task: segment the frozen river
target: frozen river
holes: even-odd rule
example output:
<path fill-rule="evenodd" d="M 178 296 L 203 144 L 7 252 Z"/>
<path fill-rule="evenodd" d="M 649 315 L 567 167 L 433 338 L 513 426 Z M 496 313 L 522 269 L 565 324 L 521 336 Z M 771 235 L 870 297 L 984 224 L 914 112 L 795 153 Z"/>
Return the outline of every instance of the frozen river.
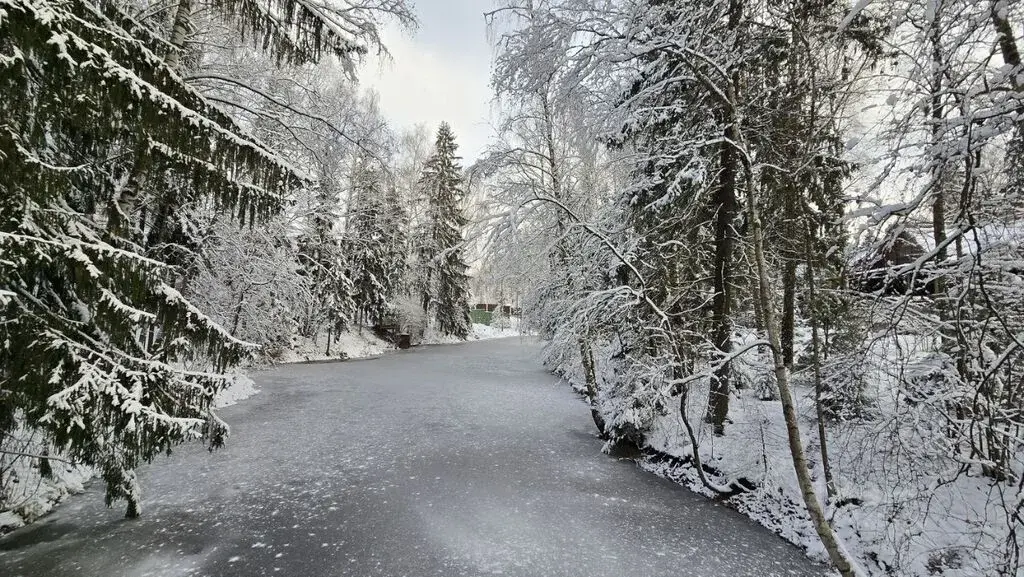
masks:
<path fill-rule="evenodd" d="M 514 338 L 460 345 L 419 348 L 368 361 L 284 366 L 254 376 L 261 394 L 220 412 L 233 429 L 226 447 L 212 454 L 197 446 L 185 447 L 141 470 L 144 492 L 142 519 L 123 521 L 123 503 L 106 510 L 99 482 L 33 526 L 0 540 L 0 576 L 180 576 L 412 577 L 443 576 L 717 577 L 823 575 L 800 551 L 732 510 L 601 453 L 588 409 L 571 391 L 538 366 L 537 345 Z"/>

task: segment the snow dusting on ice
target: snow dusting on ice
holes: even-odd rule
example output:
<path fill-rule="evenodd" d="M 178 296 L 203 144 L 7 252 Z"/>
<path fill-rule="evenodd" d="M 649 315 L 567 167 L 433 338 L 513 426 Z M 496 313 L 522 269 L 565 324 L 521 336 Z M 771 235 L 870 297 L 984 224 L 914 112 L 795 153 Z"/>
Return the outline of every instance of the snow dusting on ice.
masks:
<path fill-rule="evenodd" d="M 229 445 L 213 455 L 199 446 L 186 446 L 140 470 L 145 489 L 143 518 L 125 523 L 122 508 L 105 509 L 100 486 L 58 513 L 58 521 L 32 528 L 15 548 L 0 549 L 0 575 L 55 577 L 123 575 L 244 577 L 276 574 L 307 577 L 484 576 L 554 577 L 693 576 L 708 577 L 809 577 L 827 574 L 794 547 L 726 508 L 601 453 L 587 407 L 536 362 L 538 347 L 533 340 L 506 339 L 445 347 L 419 347 L 367 363 L 323 363 L 279 366 L 253 375 L 261 394 L 224 412 L 233 432 Z"/>

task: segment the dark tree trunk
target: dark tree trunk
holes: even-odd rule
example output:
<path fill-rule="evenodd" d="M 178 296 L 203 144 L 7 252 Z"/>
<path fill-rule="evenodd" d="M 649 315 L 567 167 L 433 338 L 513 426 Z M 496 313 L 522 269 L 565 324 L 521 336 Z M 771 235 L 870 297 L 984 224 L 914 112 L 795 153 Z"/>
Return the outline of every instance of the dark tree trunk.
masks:
<path fill-rule="evenodd" d="M 823 391 L 821 368 L 821 348 L 818 318 L 815 311 L 817 296 L 817 290 L 814 272 L 814 256 L 812 248 L 812 237 L 809 225 L 804 243 L 805 253 L 806 278 L 810 313 L 810 320 L 812 335 L 812 344 L 811 357 L 813 372 L 817 429 L 819 440 L 821 463 L 825 480 L 826 494 L 829 499 L 834 498 L 836 490 L 828 449 L 828 444 L 824 410 L 822 401 Z"/>
<path fill-rule="evenodd" d="M 241 314 L 246 294 L 246 290 L 243 289 L 239 294 L 235 309 L 233 313 L 232 327 L 230 334 L 233 336 L 237 336 L 237 331 L 238 331 L 241 318 Z"/>
<path fill-rule="evenodd" d="M 713 282 L 714 295 L 712 306 L 715 329 L 714 343 L 722 355 L 729 355 L 732 350 L 732 321 L 731 316 L 732 294 L 732 263 L 735 241 L 734 225 L 738 212 L 736 187 L 740 160 L 734 147 L 740 135 L 735 107 L 741 82 L 739 70 L 732 70 L 731 102 L 723 103 L 723 115 L 725 123 L 724 139 L 720 146 L 720 178 L 714 201 L 714 208 L 718 211 L 715 226 L 715 248 Z M 725 422 L 728 416 L 731 368 L 727 361 L 717 369 L 711 381 L 707 419 L 712 424 L 714 435 L 724 435 Z M 739 29 L 743 16 L 744 0 L 730 0 L 728 27 L 733 30 Z"/>
<path fill-rule="evenodd" d="M 1015 69 L 1016 73 L 1011 78 L 1011 85 L 1017 91 L 1024 82 L 1024 72 L 1020 68 L 1022 62 L 1020 54 L 1010 22 L 1006 18 L 1005 9 L 1000 7 L 1002 3 L 997 0 L 991 0 L 991 17 L 994 28 L 997 34 L 1000 50 L 1004 62 Z"/>
<path fill-rule="evenodd" d="M 43 451 L 40 459 L 39 460 L 39 473 L 42 478 L 47 479 L 53 479 L 53 470 L 50 462 L 48 449 Z"/>
<path fill-rule="evenodd" d="M 716 207 L 714 271 L 713 282 L 714 296 L 712 304 L 713 320 L 715 326 L 714 343 L 723 356 L 732 352 L 732 321 L 731 316 L 732 294 L 732 259 L 735 242 L 734 224 L 737 214 L 736 188 L 738 161 L 733 145 L 736 134 L 736 126 L 731 121 L 725 131 L 725 140 L 720 149 L 721 172 L 714 202 Z M 715 435 L 723 435 L 725 423 L 728 416 L 731 368 L 729 363 L 725 363 L 716 370 L 712 379 L 707 418 L 713 426 Z"/>
<path fill-rule="evenodd" d="M 127 506 L 125 514 L 125 519 L 132 519 L 140 517 L 141 513 L 138 503 L 134 497 L 128 495 L 127 500 Z"/>
<path fill-rule="evenodd" d="M 797 266 L 795 260 L 786 258 L 783 267 L 783 305 L 780 335 L 784 362 L 788 368 L 792 369 L 794 364 L 794 339 L 795 327 L 796 287 L 797 277 L 796 270 Z"/>

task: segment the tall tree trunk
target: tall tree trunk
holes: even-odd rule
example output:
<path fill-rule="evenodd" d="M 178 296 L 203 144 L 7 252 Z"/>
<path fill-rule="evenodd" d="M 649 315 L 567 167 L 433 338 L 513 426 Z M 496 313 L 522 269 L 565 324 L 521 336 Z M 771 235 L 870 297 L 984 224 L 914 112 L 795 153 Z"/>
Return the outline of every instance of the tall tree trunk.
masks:
<path fill-rule="evenodd" d="M 1015 72 L 1011 77 L 1011 84 L 1014 90 L 1019 90 L 1024 83 L 1024 72 L 1021 68 L 1022 61 L 1011 25 L 1006 16 L 1006 11 L 1008 3 L 1004 0 L 991 0 L 990 13 L 993 26 L 997 34 L 1000 51 L 1005 63 L 1014 68 Z"/>
<path fill-rule="evenodd" d="M 800 431 L 796 406 L 790 386 L 790 372 L 783 359 L 780 332 L 777 325 L 775 307 L 764 251 L 762 227 L 754 193 L 754 179 L 749 165 L 745 165 L 748 191 L 747 198 L 747 210 L 753 237 L 755 257 L 755 266 L 758 282 L 756 297 L 760 301 L 773 358 L 775 374 L 786 426 L 791 458 L 803 501 L 817 533 L 833 564 L 843 577 L 857 577 L 861 573 L 854 564 L 852 559 L 839 540 L 827 520 L 811 479 Z"/>
<path fill-rule="evenodd" d="M 164 60 L 167 66 L 173 69 L 180 69 L 180 56 L 188 33 L 192 0 L 180 0 L 176 6 L 171 24 L 171 34 L 167 41 L 172 48 Z M 130 215 L 138 211 L 144 214 L 147 202 L 141 201 L 138 190 L 140 183 L 136 182 L 136 177 L 142 172 L 138 162 L 134 162 L 130 177 L 126 181 L 126 186 L 119 192 L 117 202 L 118 208 L 111 222 L 123 234 L 129 231 L 121 229 L 128 223 L 121 223 L 121 217 Z M 139 240 L 150 248 L 160 241 L 164 232 L 166 218 L 170 209 L 171 195 L 164 195 L 158 202 L 157 216 L 152 229 L 146 234 L 144 216 L 138 230 L 141 236 Z M 144 143 L 139 143 L 140 149 Z"/>
<path fill-rule="evenodd" d="M 168 40 L 173 49 L 167 56 L 165 60 L 168 66 L 175 69 L 179 67 L 181 54 L 184 49 L 185 40 L 188 34 L 189 22 L 191 15 L 192 0 L 179 0 L 174 13 L 174 18 L 172 24 L 171 35 Z"/>
<path fill-rule="evenodd" d="M 713 342 L 723 356 L 732 352 L 732 263 L 735 240 L 734 224 L 737 214 L 736 184 L 737 180 L 738 161 L 734 145 L 737 128 L 734 118 L 730 118 L 724 134 L 725 140 L 720 147 L 719 156 L 721 164 L 719 182 L 714 200 L 717 210 L 715 229 L 715 253 L 714 258 L 712 315 L 715 328 Z M 723 435 L 726 420 L 728 416 L 731 368 L 729 363 L 724 363 L 716 370 L 712 380 L 707 417 L 716 435 Z"/>
<path fill-rule="evenodd" d="M 932 45 L 932 79 L 930 109 L 932 144 L 935 149 L 939 148 L 939 143 L 942 138 L 942 123 L 944 116 L 943 94 L 944 90 L 943 76 L 946 66 L 941 47 L 941 14 L 936 12 L 933 20 L 930 40 Z M 944 158 L 936 158 L 932 176 L 933 200 L 932 213 L 933 239 L 937 248 L 936 263 L 940 268 L 946 261 L 947 253 L 944 243 L 946 239 L 945 218 L 945 192 L 947 176 Z M 940 299 L 940 313 L 947 312 L 944 301 L 945 283 L 941 275 L 934 279 L 934 295 Z M 949 315 L 943 314 L 944 319 Z"/>
<path fill-rule="evenodd" d="M 796 307 L 797 261 L 784 255 L 783 260 L 783 306 L 781 330 L 782 350 L 784 362 L 788 368 L 792 369 L 794 365 L 794 346 Z M 795 239 L 791 236 L 787 241 Z"/>
<path fill-rule="evenodd" d="M 233 315 L 232 326 L 230 334 L 237 337 L 237 332 L 240 324 L 241 314 L 244 303 L 247 290 L 243 288 L 239 293 L 237 301 Z"/>
<path fill-rule="evenodd" d="M 606 424 L 599 407 L 598 392 L 598 388 L 596 376 L 596 367 L 591 346 L 584 338 L 580 336 L 579 345 L 585 382 L 586 392 L 591 408 L 592 417 L 602 439 L 607 437 Z"/>
<path fill-rule="evenodd" d="M 734 224 L 738 212 L 736 189 L 739 160 L 734 148 L 739 129 L 735 108 L 731 104 L 724 106 L 725 125 L 724 138 L 719 150 L 720 167 L 719 182 L 713 202 L 717 211 L 715 227 L 715 253 L 714 257 L 712 314 L 715 327 L 713 343 L 722 355 L 729 355 L 732 350 L 732 263 L 735 240 Z M 731 367 L 729 362 L 721 364 L 712 377 L 706 420 L 712 423 L 714 435 L 723 435 L 729 407 Z M 742 19 L 744 4 L 743 0 L 730 0 L 729 27 L 733 31 L 739 28 Z M 737 91 L 740 84 L 739 71 L 734 71 L 732 77 L 732 89 Z"/>
<path fill-rule="evenodd" d="M 800 202 L 797 197 L 800 193 L 796 179 L 786 179 L 777 188 L 781 193 L 784 214 L 780 218 L 782 235 L 779 253 L 782 263 L 783 302 L 781 331 L 782 351 L 786 366 L 792 371 L 794 364 L 794 348 L 796 312 L 797 264 L 800 259 L 800 250 L 797 239 L 801 236 L 797 216 Z M 793 71 L 794 76 L 800 71 Z"/>

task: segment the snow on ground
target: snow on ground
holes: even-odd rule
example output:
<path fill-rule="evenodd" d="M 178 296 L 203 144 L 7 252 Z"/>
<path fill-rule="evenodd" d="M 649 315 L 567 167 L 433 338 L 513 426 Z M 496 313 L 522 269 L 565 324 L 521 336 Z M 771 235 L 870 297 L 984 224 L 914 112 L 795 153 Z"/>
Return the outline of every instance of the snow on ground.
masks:
<path fill-rule="evenodd" d="M 39 455 L 45 452 L 46 448 L 38 434 L 23 426 L 18 426 L 0 441 L 0 510 L 0 535 L 32 522 L 49 512 L 68 495 L 83 492 L 85 483 L 95 474 L 91 468 L 67 462 L 59 457 L 48 459 L 51 471 L 47 477 L 39 471 L 40 459 L 25 455 Z"/>
<path fill-rule="evenodd" d="M 521 336 L 525 334 L 521 329 L 521 319 L 517 317 L 499 317 L 490 325 L 479 323 L 472 323 L 470 334 L 466 340 L 472 341 L 504 338 Z M 420 344 L 453 344 L 465 341 L 449 335 L 440 335 L 428 329 Z"/>
<path fill-rule="evenodd" d="M 483 340 L 522 336 L 523 333 L 520 331 L 518 319 L 509 319 L 513 321 L 511 326 L 501 327 L 497 327 L 489 325 L 474 323 L 472 327 L 472 340 Z"/>
<path fill-rule="evenodd" d="M 332 335 L 329 354 L 326 334 L 313 339 L 296 337 L 291 348 L 272 360 L 276 364 L 297 363 L 302 362 L 372 357 L 380 355 L 395 347 L 391 344 L 375 336 L 370 329 L 365 328 L 361 331 L 355 330 L 347 331 L 337 335 Z"/>
<path fill-rule="evenodd" d="M 878 339 L 864 356 L 863 372 L 872 413 L 868 419 L 847 421 L 841 429 L 828 428 L 828 449 L 837 491 L 825 510 L 838 534 L 868 576 L 915 576 L 972 577 L 995 574 L 1000 552 L 1011 529 L 998 483 L 957 470 L 945 455 L 941 432 L 928 426 L 930 419 L 919 418 L 920 407 L 908 405 L 892 368 L 897 348 L 911 361 L 909 366 L 928 367 L 931 345 L 927 340 L 905 335 L 893 340 Z M 715 437 L 702 421 L 708 392 L 706 385 L 691 388 L 688 416 L 697 433 L 703 464 L 719 472 L 718 481 L 744 479 L 756 484 L 756 488 L 728 499 L 732 507 L 806 550 L 811 557 L 823 561 L 828 559 L 803 505 L 789 453 L 787 432 L 782 417 L 781 402 L 758 399 L 757 386 L 740 390 L 732 397 L 725 437 Z M 827 495 L 816 425 L 814 395 L 806 377 L 798 372 L 794 378 L 802 438 L 819 497 Z M 650 449 L 688 461 L 692 452 L 676 402 L 667 404 L 671 408 L 657 418 L 647 438 Z M 691 465 L 655 458 L 640 466 L 711 497 Z"/>
<path fill-rule="evenodd" d="M 214 404 L 215 408 L 221 408 L 233 405 L 254 395 L 259 392 L 255 385 L 254 381 L 245 374 L 237 371 L 233 375 L 233 381 L 219 393 L 214 400 Z"/>

